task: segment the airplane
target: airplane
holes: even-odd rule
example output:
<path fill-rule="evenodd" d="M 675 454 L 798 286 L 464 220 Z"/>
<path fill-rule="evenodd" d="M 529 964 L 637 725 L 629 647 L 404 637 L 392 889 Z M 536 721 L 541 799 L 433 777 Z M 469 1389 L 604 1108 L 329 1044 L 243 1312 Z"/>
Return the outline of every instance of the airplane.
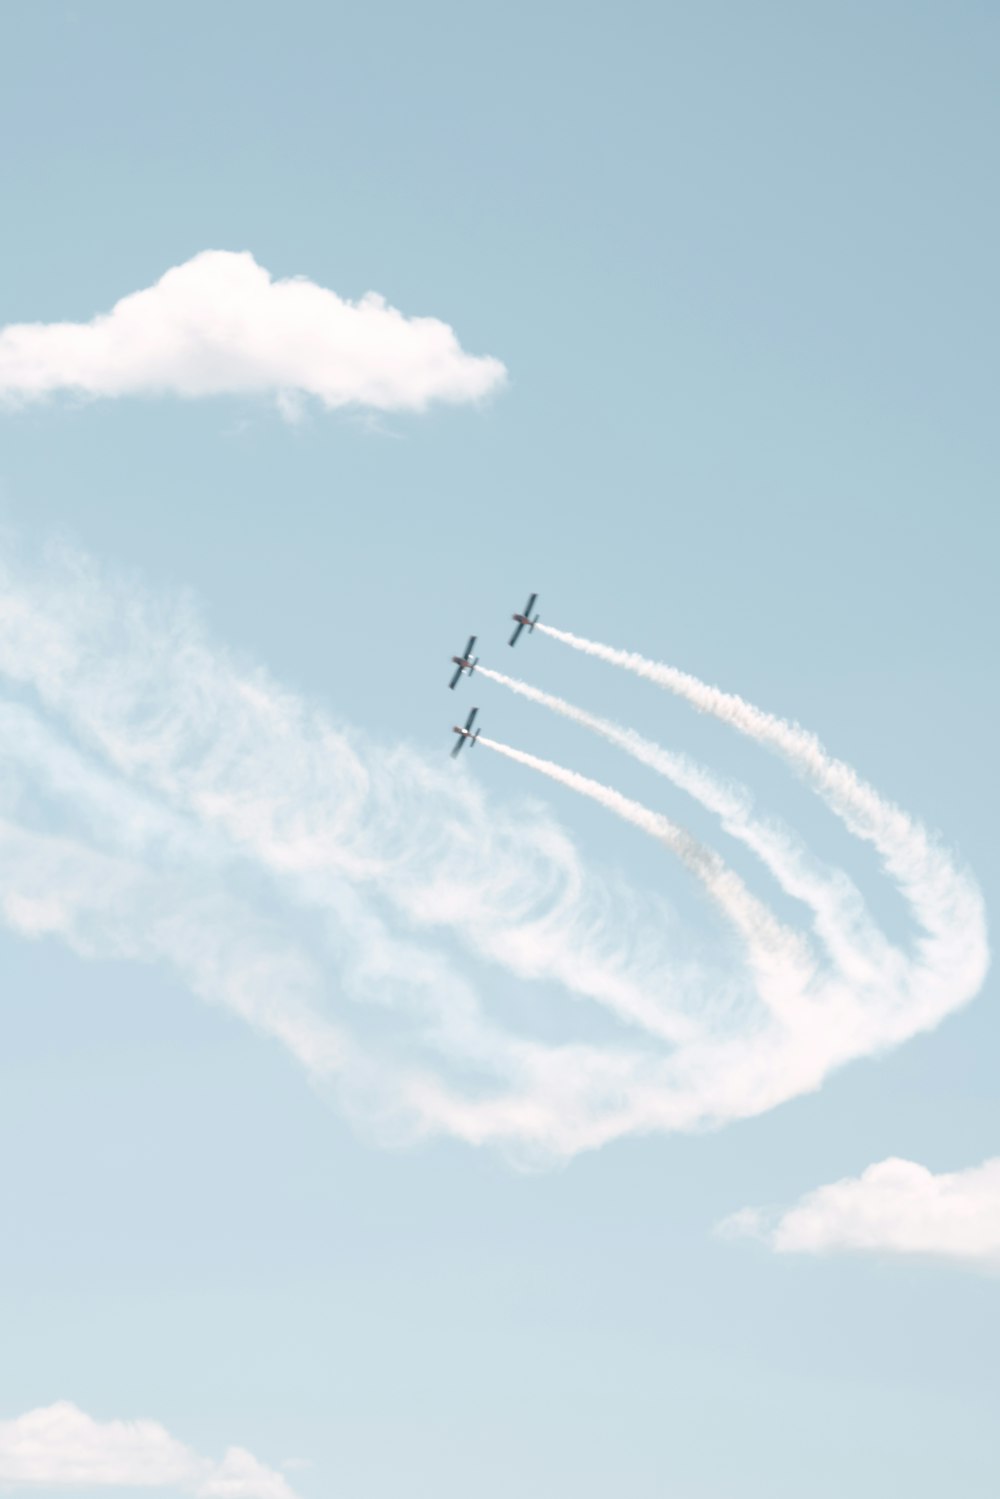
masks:
<path fill-rule="evenodd" d="M 465 653 L 461 656 L 454 656 L 450 658 L 457 668 L 449 684 L 452 689 L 456 686 L 463 672 L 467 672 L 471 676 L 478 662 L 478 657 L 472 657 L 472 651 L 476 641 L 476 636 L 471 636 L 468 642 Z"/>
<path fill-rule="evenodd" d="M 513 647 L 516 643 L 524 627 L 527 626 L 532 632 L 539 617 L 536 613 L 534 619 L 531 618 L 531 611 L 538 597 L 537 593 L 533 593 L 529 598 L 523 613 L 515 613 L 512 617 L 517 623 L 517 627 L 510 638 L 509 645 Z"/>
<path fill-rule="evenodd" d="M 474 707 L 469 714 L 464 727 L 453 726 L 453 732 L 459 736 L 450 754 L 453 758 L 457 756 L 466 740 L 470 740 L 473 746 L 481 733 L 478 728 L 472 733 L 472 725 L 477 713 L 478 709 Z"/>

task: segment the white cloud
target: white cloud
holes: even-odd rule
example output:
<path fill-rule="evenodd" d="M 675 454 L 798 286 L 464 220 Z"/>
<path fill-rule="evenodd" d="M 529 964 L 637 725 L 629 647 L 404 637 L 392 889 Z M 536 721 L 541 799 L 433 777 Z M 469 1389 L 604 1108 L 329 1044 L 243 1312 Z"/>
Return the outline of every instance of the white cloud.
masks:
<path fill-rule="evenodd" d="M 915 941 L 911 952 L 891 944 L 849 905 L 836 947 L 819 930 L 762 964 L 733 932 L 687 935 L 664 903 L 590 869 L 570 839 L 537 802 L 508 807 L 482 792 L 471 753 L 457 770 L 405 747 L 373 744 L 210 642 L 189 609 L 171 608 L 72 555 L 50 554 L 41 569 L 10 560 L 0 573 L 0 911 L 24 935 L 58 934 L 80 953 L 170 963 L 192 990 L 282 1041 L 314 1078 L 330 1083 L 347 1109 L 395 1135 L 439 1132 L 533 1156 L 565 1156 L 631 1133 L 698 1128 L 756 1114 L 819 1086 L 832 1069 L 936 1024 L 977 989 L 987 958 L 981 899 L 973 881 L 941 859 L 941 942 Z M 553 991 L 526 1004 L 537 981 Z"/>
<path fill-rule="evenodd" d="M 759 1237 L 777 1252 L 814 1254 L 849 1251 L 934 1257 L 1000 1269 L 1000 1157 L 979 1166 L 950 1173 L 936 1174 L 916 1162 L 891 1157 L 867 1168 L 858 1178 L 847 1178 L 810 1192 L 791 1208 L 776 1214 L 754 1209 L 742 1210 L 722 1224 L 724 1232 Z"/>
<path fill-rule="evenodd" d="M 0 1484 L 16 1488 L 64 1490 L 125 1487 L 163 1488 L 205 1499 L 296 1499 L 286 1479 L 240 1447 L 230 1447 L 219 1462 L 199 1456 L 154 1420 L 98 1421 L 65 1400 L 0 1423 Z"/>
<path fill-rule="evenodd" d="M 500 387 L 507 373 L 498 359 L 464 353 L 451 326 L 433 317 L 407 317 L 371 291 L 354 303 L 304 278 L 276 280 L 246 252 L 206 251 L 167 271 L 155 285 L 121 298 L 110 311 L 84 323 L 13 324 L 0 329 L 0 397 L 24 401 L 64 390 L 94 397 L 169 393 L 190 398 L 224 394 L 270 394 L 287 417 L 298 415 L 301 396 L 312 396 L 329 408 L 354 406 L 382 411 L 422 410 L 434 401 L 474 402 Z"/>

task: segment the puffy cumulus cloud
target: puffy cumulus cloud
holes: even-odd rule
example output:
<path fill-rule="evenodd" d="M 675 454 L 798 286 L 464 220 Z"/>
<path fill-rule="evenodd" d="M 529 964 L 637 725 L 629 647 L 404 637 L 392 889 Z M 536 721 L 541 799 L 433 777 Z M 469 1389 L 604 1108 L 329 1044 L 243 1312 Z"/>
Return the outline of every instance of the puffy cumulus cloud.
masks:
<path fill-rule="evenodd" d="M 150 1420 L 97 1422 L 70 1402 L 60 1402 L 0 1423 L 0 1485 L 17 1489 L 80 1489 L 134 1487 L 170 1489 L 202 1499 L 296 1499 L 286 1479 L 258 1461 L 250 1452 L 237 1447 L 229 1448 L 220 1462 L 201 1457 L 173 1437 L 161 1424 Z"/>
<path fill-rule="evenodd" d="M 759 1237 L 778 1253 L 811 1253 L 859 1251 L 944 1258 L 986 1268 L 1000 1268 L 1000 1157 L 976 1167 L 951 1173 L 935 1174 L 916 1162 L 891 1157 L 867 1168 L 858 1178 L 846 1178 L 813 1191 L 779 1215 L 749 1208 L 729 1218 L 721 1227 L 724 1232 Z"/>
<path fill-rule="evenodd" d="M 382 411 L 423 410 L 433 401 L 468 402 L 482 398 L 502 385 L 507 373 L 498 359 L 464 353 L 451 326 L 433 317 L 408 317 L 371 291 L 354 303 L 303 277 L 275 281 L 249 252 L 205 251 L 167 272 L 151 287 L 132 293 L 89 322 L 12 324 L 0 329 L 0 396 L 12 401 L 38 399 L 62 390 L 95 397 L 169 393 L 190 398 L 226 394 L 272 394 L 286 416 L 295 414 L 300 396 L 313 396 L 329 408 L 356 406 Z"/>

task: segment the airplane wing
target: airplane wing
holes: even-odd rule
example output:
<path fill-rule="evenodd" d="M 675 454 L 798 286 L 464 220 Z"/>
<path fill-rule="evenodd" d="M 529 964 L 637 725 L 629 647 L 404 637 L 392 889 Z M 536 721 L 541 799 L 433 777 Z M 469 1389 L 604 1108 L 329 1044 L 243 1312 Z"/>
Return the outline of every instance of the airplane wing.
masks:
<path fill-rule="evenodd" d="M 471 655 L 476 642 L 476 638 L 473 634 L 469 639 L 464 655 L 465 659 L 469 659 Z"/>
<path fill-rule="evenodd" d="M 451 751 L 451 757 L 454 758 L 458 755 L 465 741 L 463 737 L 459 737 Z"/>
<path fill-rule="evenodd" d="M 458 666 L 449 684 L 450 688 L 454 689 L 462 674 L 462 667 Z"/>
<path fill-rule="evenodd" d="M 537 593 L 533 593 L 529 598 L 524 610 L 525 616 L 529 615 L 536 602 L 538 597 Z"/>
<path fill-rule="evenodd" d="M 471 730 L 472 725 L 478 711 L 478 707 L 473 707 L 467 719 L 465 726 L 466 731 Z"/>
<path fill-rule="evenodd" d="M 516 627 L 509 641 L 509 646 L 514 646 L 516 643 L 524 627 L 523 622 L 519 622 Z"/>

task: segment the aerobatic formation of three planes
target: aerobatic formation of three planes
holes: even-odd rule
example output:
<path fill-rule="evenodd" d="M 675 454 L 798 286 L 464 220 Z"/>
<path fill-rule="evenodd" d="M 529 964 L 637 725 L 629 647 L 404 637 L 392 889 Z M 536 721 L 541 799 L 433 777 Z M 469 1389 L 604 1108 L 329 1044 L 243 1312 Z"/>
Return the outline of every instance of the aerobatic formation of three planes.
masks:
<path fill-rule="evenodd" d="M 463 673 L 473 674 L 479 659 L 473 652 L 477 637 L 471 635 L 463 655 L 451 657 L 456 669 L 449 684 L 450 688 L 454 689 Z M 509 641 L 511 648 L 515 645 L 525 627 L 532 632 L 540 616 L 536 613 L 532 618 L 532 612 L 538 597 L 537 593 L 531 593 L 523 612 L 512 615 L 516 625 Z M 472 729 L 479 708 L 473 707 L 463 727 L 453 725 L 453 731 L 458 737 L 451 752 L 452 758 L 456 757 L 467 740 L 474 744 L 479 737 L 480 729 Z"/>

